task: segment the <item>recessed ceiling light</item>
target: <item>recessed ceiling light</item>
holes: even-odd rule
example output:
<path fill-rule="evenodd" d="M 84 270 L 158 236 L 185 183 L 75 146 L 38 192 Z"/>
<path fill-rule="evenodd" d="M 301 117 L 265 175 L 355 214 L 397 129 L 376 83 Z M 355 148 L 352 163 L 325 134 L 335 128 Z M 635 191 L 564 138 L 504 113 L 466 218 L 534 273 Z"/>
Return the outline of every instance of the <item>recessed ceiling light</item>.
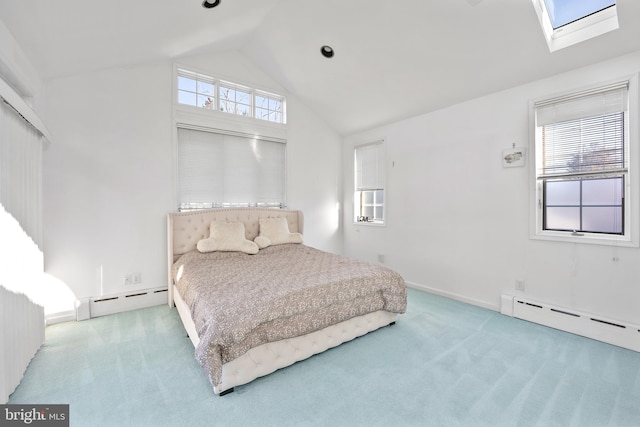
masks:
<path fill-rule="evenodd" d="M 219 5 L 221 1 L 222 0 L 204 0 L 202 4 L 203 7 L 206 8 L 213 8 Z"/>
<path fill-rule="evenodd" d="M 321 53 L 324 57 L 328 58 L 332 58 L 334 55 L 334 51 L 332 47 L 327 45 L 325 45 L 321 47 Z"/>

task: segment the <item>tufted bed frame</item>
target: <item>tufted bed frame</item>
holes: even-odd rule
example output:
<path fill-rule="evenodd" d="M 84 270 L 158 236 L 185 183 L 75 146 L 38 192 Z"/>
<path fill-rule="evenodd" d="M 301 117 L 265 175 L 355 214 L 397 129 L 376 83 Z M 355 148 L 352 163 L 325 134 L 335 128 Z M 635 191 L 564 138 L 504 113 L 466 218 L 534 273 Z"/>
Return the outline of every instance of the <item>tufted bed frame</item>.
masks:
<path fill-rule="evenodd" d="M 250 350 L 242 356 L 223 365 L 221 383 L 214 387 L 214 393 L 221 395 L 232 391 L 235 386 L 241 385 L 336 346 L 384 326 L 390 325 L 396 320 L 397 314 L 381 310 L 353 318 L 306 335 L 261 345 Z M 303 215 L 301 211 L 260 208 L 222 208 L 217 209 L 172 213 L 168 213 L 168 302 L 171 307 L 175 305 L 188 335 L 195 348 L 200 341 L 189 308 L 183 300 L 174 284 L 172 277 L 172 264 L 183 254 L 195 250 L 198 241 L 209 236 L 209 226 L 212 221 L 244 222 L 247 240 L 253 240 L 259 234 L 259 218 L 286 217 L 291 232 L 303 233 Z"/>

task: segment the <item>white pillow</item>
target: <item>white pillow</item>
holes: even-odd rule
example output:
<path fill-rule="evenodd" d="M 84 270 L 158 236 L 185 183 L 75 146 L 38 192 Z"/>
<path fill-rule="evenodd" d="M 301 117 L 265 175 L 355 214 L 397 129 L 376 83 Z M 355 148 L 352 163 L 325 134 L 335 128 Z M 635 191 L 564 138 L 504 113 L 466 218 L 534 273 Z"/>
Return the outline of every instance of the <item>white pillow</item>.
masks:
<path fill-rule="evenodd" d="M 210 238 L 198 241 L 197 248 L 200 252 L 227 251 L 237 251 L 249 254 L 256 254 L 259 249 L 256 243 L 246 239 L 245 234 L 245 228 L 243 222 L 234 222 L 212 221 L 210 228 Z"/>
<path fill-rule="evenodd" d="M 259 224 L 260 228 L 258 236 L 254 240 L 254 241 L 260 249 L 265 248 L 271 245 L 276 245 L 290 243 L 303 243 L 303 236 L 299 233 L 290 233 L 286 217 L 279 217 L 277 218 L 259 218 Z"/>

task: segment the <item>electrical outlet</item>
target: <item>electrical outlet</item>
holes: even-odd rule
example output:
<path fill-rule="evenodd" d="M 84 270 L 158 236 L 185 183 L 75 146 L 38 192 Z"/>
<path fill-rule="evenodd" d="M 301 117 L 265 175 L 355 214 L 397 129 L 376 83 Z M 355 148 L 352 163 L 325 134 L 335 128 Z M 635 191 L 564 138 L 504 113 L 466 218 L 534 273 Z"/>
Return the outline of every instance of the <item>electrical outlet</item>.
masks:
<path fill-rule="evenodd" d="M 124 285 L 131 285 L 132 283 L 132 275 L 128 274 L 124 276 Z"/>
<path fill-rule="evenodd" d="M 141 277 L 141 273 L 139 272 L 137 272 L 132 275 L 132 284 L 140 284 L 142 281 Z"/>
<path fill-rule="evenodd" d="M 516 290 L 523 291 L 525 291 L 525 281 L 521 279 L 515 281 L 515 286 Z"/>
<path fill-rule="evenodd" d="M 385 261 L 385 255 L 383 254 L 378 254 L 378 260 L 380 263 L 384 263 Z"/>

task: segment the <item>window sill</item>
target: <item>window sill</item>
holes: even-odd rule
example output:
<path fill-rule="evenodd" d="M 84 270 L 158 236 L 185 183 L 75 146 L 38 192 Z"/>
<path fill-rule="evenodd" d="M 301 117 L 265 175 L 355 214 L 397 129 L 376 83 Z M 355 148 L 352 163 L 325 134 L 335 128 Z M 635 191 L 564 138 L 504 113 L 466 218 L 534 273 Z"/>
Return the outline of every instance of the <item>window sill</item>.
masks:
<path fill-rule="evenodd" d="M 384 227 L 385 225 L 385 223 L 384 222 L 374 221 L 354 221 L 353 224 L 355 226 L 361 226 L 359 225 L 370 227 L 368 226 L 377 227 Z"/>
<path fill-rule="evenodd" d="M 638 242 L 633 240 L 628 236 L 621 236 L 617 237 L 607 235 L 607 236 L 589 233 L 581 233 L 581 235 L 572 235 L 572 233 L 564 232 L 538 231 L 537 233 L 532 235 L 531 239 L 535 240 L 554 241 L 558 242 L 575 243 L 623 247 L 639 247 Z"/>

